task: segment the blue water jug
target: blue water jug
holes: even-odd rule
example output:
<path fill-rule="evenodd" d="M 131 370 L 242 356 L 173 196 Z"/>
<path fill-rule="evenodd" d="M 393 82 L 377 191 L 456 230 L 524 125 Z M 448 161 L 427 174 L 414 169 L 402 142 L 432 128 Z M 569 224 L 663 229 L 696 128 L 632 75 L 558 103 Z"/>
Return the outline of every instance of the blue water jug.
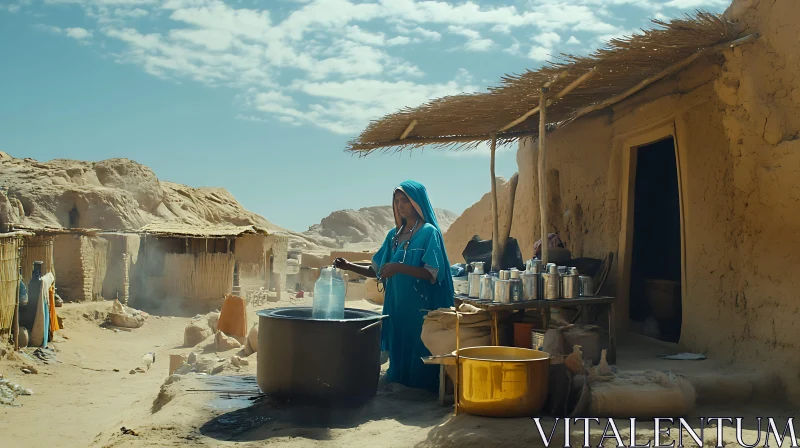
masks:
<path fill-rule="evenodd" d="M 342 278 L 332 266 L 321 269 L 319 278 L 315 284 L 312 311 L 312 319 L 344 319 L 345 286 Z"/>

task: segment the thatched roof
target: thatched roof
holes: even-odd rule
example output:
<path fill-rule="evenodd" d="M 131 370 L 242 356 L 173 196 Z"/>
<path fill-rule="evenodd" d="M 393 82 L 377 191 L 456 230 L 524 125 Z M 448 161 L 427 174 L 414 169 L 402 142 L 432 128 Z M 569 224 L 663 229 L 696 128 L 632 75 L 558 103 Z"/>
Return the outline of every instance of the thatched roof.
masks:
<path fill-rule="evenodd" d="M 12 231 L 10 232 L 0 233 L 0 239 L 19 237 L 23 237 L 34 236 L 34 233 L 25 231 Z"/>
<path fill-rule="evenodd" d="M 15 231 L 23 231 L 28 232 L 32 235 L 54 235 L 65 234 L 88 235 L 94 235 L 105 232 L 110 232 L 106 230 L 87 228 L 69 228 L 45 226 L 31 226 L 12 224 L 11 229 Z"/>
<path fill-rule="evenodd" d="M 34 227 L 18 225 L 14 225 L 12 230 L 20 232 L 26 232 L 30 235 L 48 235 L 71 234 L 90 236 L 108 234 L 124 234 L 137 235 L 146 234 L 161 237 L 200 238 L 235 238 L 248 234 L 281 235 L 281 233 L 272 232 L 255 225 L 244 226 L 222 225 L 210 225 L 200 226 L 171 222 L 173 223 L 151 223 L 137 230 L 120 230 L 52 227 Z M 10 234 L 0 233 L 1 236 Z"/>
<path fill-rule="evenodd" d="M 538 106 L 541 88 L 550 81 L 549 98 L 569 87 L 575 87 L 572 91 L 546 108 L 548 129 L 565 124 L 586 113 L 604 108 L 685 67 L 702 55 L 750 40 L 753 36 L 740 37 L 731 24 L 718 15 L 699 11 L 695 16 L 689 16 L 669 22 L 652 21 L 657 27 L 629 37 L 614 40 L 585 58 L 561 54 L 561 62 L 550 63 L 538 70 L 504 77 L 499 87 L 489 88 L 488 93 L 464 94 L 437 99 L 415 108 L 406 108 L 372 122 L 356 140 L 350 142 L 348 150 L 366 154 L 380 148 L 419 147 L 429 145 L 469 150 L 482 141 L 491 140 L 492 133 L 497 133 L 498 144 L 510 143 L 524 136 L 538 135 L 539 115 L 530 111 Z M 504 131 L 498 132 L 527 113 L 528 118 Z"/>
<path fill-rule="evenodd" d="M 246 234 L 256 234 L 268 235 L 272 234 L 265 229 L 253 225 L 247 226 L 232 226 L 218 225 L 200 226 L 177 223 L 151 223 L 141 228 L 138 232 L 161 237 L 202 238 L 234 238 L 242 236 Z"/>

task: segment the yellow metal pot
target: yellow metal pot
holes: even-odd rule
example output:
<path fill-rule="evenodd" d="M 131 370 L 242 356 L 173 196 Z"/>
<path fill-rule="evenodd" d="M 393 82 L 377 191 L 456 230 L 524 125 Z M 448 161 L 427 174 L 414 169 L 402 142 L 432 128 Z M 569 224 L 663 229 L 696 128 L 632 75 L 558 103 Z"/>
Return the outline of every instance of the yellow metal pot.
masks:
<path fill-rule="evenodd" d="M 541 351 L 523 348 L 499 346 L 481 346 L 459 349 L 448 355 L 427 357 L 422 360 L 427 364 L 456 365 L 457 379 L 455 386 L 456 414 L 461 410 L 474 415 L 493 417 L 530 417 L 539 413 L 547 400 L 550 358 L 549 354 Z"/>

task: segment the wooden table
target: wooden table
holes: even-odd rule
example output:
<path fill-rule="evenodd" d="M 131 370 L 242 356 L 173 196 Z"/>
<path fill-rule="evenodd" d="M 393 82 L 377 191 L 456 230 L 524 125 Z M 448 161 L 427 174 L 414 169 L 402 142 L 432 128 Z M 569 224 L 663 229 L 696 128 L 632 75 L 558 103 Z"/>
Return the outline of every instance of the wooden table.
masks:
<path fill-rule="evenodd" d="M 616 343 L 614 298 L 606 296 L 586 297 L 575 299 L 538 300 L 510 303 L 500 303 L 472 298 L 458 293 L 455 297 L 455 306 L 459 307 L 461 303 L 467 303 L 475 307 L 489 312 L 492 319 L 491 333 L 492 345 L 499 345 L 497 313 L 501 312 L 538 309 L 542 311 L 544 328 L 548 328 L 549 320 L 547 310 L 554 307 L 558 308 L 577 307 L 581 308 L 580 323 L 584 325 L 588 324 L 588 312 L 585 307 L 591 305 L 605 306 L 608 311 L 608 345 L 607 362 L 612 365 L 616 363 Z"/>

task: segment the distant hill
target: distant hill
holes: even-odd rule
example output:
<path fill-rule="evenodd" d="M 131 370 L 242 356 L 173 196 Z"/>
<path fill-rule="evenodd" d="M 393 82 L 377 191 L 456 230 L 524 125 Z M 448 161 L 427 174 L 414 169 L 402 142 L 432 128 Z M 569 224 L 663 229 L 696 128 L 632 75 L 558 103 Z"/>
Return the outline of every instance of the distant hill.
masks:
<path fill-rule="evenodd" d="M 395 225 L 391 206 L 375 206 L 354 210 L 350 209 L 335 211 L 328 216 L 322 219 L 320 223 L 308 228 L 310 229 L 302 234 L 322 246 L 332 249 L 361 250 L 375 250 L 380 247 L 388 231 Z M 435 214 L 444 233 L 458 216 L 454 213 L 447 210 L 435 209 Z"/>

